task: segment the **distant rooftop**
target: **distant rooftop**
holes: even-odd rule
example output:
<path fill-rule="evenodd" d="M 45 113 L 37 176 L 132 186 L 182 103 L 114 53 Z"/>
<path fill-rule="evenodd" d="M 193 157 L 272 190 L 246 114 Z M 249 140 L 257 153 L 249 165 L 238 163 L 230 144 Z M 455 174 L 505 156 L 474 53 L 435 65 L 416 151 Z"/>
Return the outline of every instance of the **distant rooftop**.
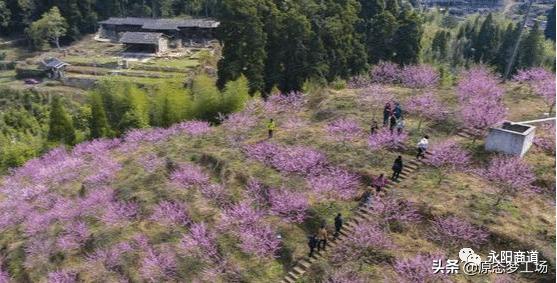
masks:
<path fill-rule="evenodd" d="M 122 43 L 135 44 L 158 44 L 160 39 L 160 38 L 164 36 L 162 33 L 146 32 L 125 32 L 120 39 L 121 44 Z"/>
<path fill-rule="evenodd" d="M 68 63 L 64 62 L 57 58 L 51 57 L 43 60 L 42 59 L 42 63 L 45 67 L 50 68 L 54 68 L 56 69 L 69 65 Z"/>
<path fill-rule="evenodd" d="M 176 30 L 181 27 L 191 27 L 210 28 L 214 28 L 218 27 L 220 23 L 217 21 L 206 19 L 164 19 L 142 18 L 131 17 L 121 18 L 116 18 L 112 17 L 104 21 L 99 22 L 99 24 L 104 25 L 127 25 L 140 26 L 144 29 L 155 30 Z"/>

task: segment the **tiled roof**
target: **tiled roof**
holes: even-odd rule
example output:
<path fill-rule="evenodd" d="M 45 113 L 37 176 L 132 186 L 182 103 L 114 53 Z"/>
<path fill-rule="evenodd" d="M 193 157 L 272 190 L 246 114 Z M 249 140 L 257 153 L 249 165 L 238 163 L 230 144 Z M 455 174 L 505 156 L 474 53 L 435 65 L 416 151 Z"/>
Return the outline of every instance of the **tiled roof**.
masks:
<path fill-rule="evenodd" d="M 121 44 L 122 43 L 149 44 L 158 44 L 160 39 L 163 35 L 162 33 L 144 32 L 125 32 L 120 39 Z"/>
<path fill-rule="evenodd" d="M 220 23 L 217 21 L 206 19 L 163 19 L 143 18 L 127 17 L 125 18 L 110 18 L 107 20 L 99 22 L 99 24 L 110 25 L 129 25 L 140 26 L 144 29 L 155 30 L 175 30 L 181 27 L 193 27 L 210 28 L 214 28 L 218 27 Z"/>

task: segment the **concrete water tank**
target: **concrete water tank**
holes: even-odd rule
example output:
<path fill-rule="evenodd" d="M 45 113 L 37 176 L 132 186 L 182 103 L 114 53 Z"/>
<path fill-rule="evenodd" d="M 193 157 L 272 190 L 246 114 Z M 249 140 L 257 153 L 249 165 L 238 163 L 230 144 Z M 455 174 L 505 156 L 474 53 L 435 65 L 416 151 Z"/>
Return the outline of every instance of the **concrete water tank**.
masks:
<path fill-rule="evenodd" d="M 489 133 L 485 142 L 485 147 L 486 151 L 491 151 L 513 155 L 522 157 L 530 148 L 533 142 L 536 127 L 530 125 L 510 122 L 504 122 L 501 127 L 489 128 Z"/>

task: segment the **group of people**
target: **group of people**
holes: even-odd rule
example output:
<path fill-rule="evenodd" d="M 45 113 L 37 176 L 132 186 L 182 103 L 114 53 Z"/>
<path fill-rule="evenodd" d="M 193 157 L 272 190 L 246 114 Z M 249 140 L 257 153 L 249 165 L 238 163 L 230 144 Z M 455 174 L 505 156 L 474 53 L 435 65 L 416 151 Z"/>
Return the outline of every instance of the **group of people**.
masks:
<path fill-rule="evenodd" d="M 326 221 L 323 221 L 320 226 L 316 235 L 310 235 L 308 238 L 308 245 L 310 250 L 309 257 L 313 257 L 316 248 L 318 253 L 322 250 L 325 251 L 329 237 L 329 232 L 326 225 Z M 335 231 L 333 235 L 333 239 L 336 239 L 339 235 L 344 223 L 344 220 L 341 213 L 338 213 L 334 219 Z"/>
<path fill-rule="evenodd" d="M 404 124 L 403 111 L 401 106 L 399 102 L 394 102 L 394 106 L 392 106 L 391 102 L 387 102 L 384 107 L 383 112 L 383 127 L 388 126 L 392 134 L 396 128 L 398 134 L 402 133 L 404 128 Z"/>

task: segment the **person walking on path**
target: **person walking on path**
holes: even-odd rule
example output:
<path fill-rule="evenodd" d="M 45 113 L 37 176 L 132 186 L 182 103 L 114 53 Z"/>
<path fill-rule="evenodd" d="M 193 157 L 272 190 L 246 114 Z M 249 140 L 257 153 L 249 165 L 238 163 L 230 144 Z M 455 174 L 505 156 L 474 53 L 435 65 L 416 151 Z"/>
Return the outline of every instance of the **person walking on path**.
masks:
<path fill-rule="evenodd" d="M 389 118 L 392 116 L 392 110 L 390 102 L 387 102 L 384 107 L 383 116 L 383 125 L 384 127 L 387 126 Z"/>
<path fill-rule="evenodd" d="M 397 119 L 397 122 L 395 127 L 397 131 L 397 133 L 399 136 L 402 132 L 404 128 L 405 124 L 404 120 L 401 116 L 401 118 Z"/>
<path fill-rule="evenodd" d="M 360 205 L 369 207 L 370 206 L 371 206 L 372 195 L 371 190 L 366 188 L 366 189 L 362 195 L 360 199 Z"/>
<path fill-rule="evenodd" d="M 371 135 L 375 134 L 378 129 L 378 124 L 376 120 L 374 118 L 371 123 L 370 132 Z"/>
<path fill-rule="evenodd" d="M 393 115 L 391 115 L 389 119 L 389 129 L 391 133 L 392 135 L 393 133 L 393 132 L 397 124 L 397 120 L 395 116 Z"/>
<path fill-rule="evenodd" d="M 403 169 L 403 165 L 402 156 L 399 155 L 395 160 L 392 167 L 393 173 L 391 180 L 396 181 L 399 177 L 399 176 Z"/>
<path fill-rule="evenodd" d="M 418 159 L 418 160 L 425 157 L 425 154 L 428 148 L 429 144 L 429 136 L 425 135 L 420 141 L 417 146 L 417 152 L 416 159 Z"/>
<path fill-rule="evenodd" d="M 344 220 L 343 219 L 341 213 L 338 213 L 334 220 L 335 227 L 335 231 L 334 238 L 336 239 L 338 236 L 343 225 Z"/>
<path fill-rule="evenodd" d="M 400 105 L 400 103 L 396 102 L 395 104 L 395 108 L 393 110 L 393 115 L 394 115 L 396 119 L 401 119 L 403 116 L 403 111 Z"/>
<path fill-rule="evenodd" d="M 269 122 L 267 123 L 268 135 L 268 139 L 271 139 L 276 128 L 276 124 L 273 118 L 270 118 Z"/>
<path fill-rule="evenodd" d="M 322 249 L 325 251 L 327 243 L 328 237 L 328 232 L 326 228 L 326 225 L 323 223 L 319 229 L 317 234 L 317 238 L 318 244 L 317 242 L 317 247 L 318 253 Z"/>
<path fill-rule="evenodd" d="M 374 187 L 375 188 L 377 193 L 380 193 L 383 188 L 387 185 L 387 179 L 382 172 L 377 178 L 373 178 L 372 183 L 372 187 Z"/>
<path fill-rule="evenodd" d="M 310 258 L 313 257 L 313 252 L 314 254 L 315 249 L 317 246 L 318 242 L 315 235 L 310 235 L 308 238 L 308 246 L 310 250 L 309 255 Z"/>

